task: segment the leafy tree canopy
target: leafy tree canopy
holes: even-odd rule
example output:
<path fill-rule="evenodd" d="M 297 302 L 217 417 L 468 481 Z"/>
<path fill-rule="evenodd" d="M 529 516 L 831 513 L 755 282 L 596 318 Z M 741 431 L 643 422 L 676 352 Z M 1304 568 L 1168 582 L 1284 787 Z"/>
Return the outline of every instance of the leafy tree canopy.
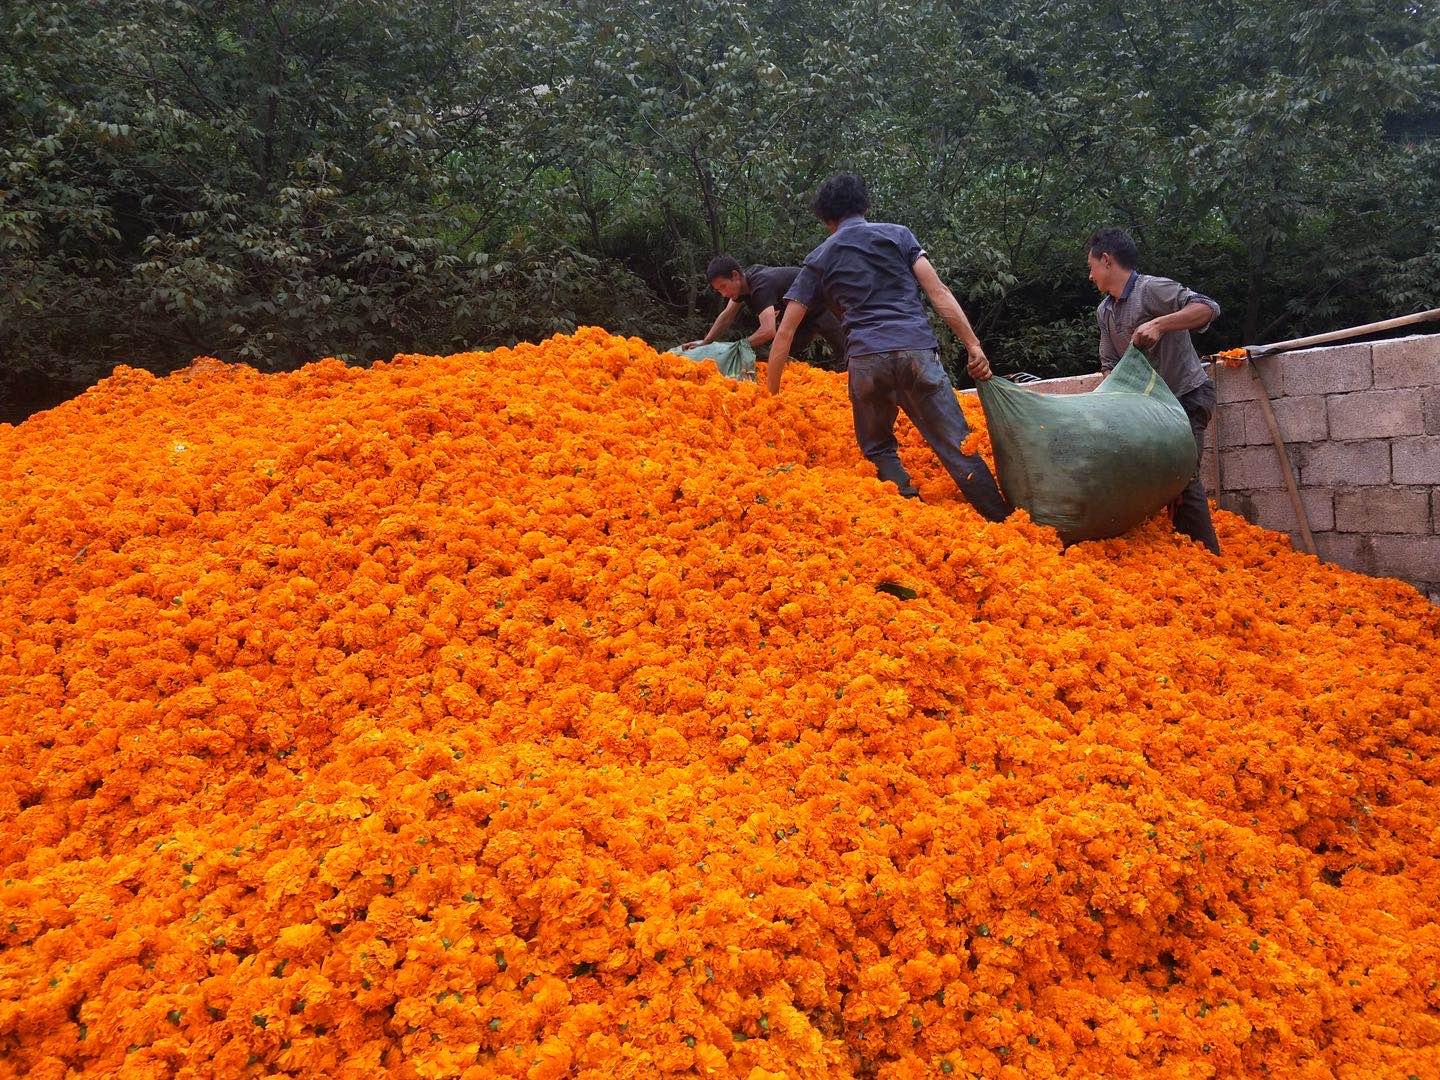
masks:
<path fill-rule="evenodd" d="M 1440 79 L 1436 79 L 1436 20 L 1411 0 L 1198 0 L 1190 5 L 1004 0 L 997 4 L 680 0 L 473 1 L 15 0 L 0 18 L 0 380 L 82 385 L 121 361 L 166 370 L 202 352 L 276 369 L 328 354 L 364 361 L 403 352 L 492 345 L 594 323 L 668 344 L 689 336 L 714 313 L 702 266 L 720 249 L 747 261 L 796 262 L 824 236 L 806 208 L 816 184 L 841 167 L 867 176 L 877 217 L 909 223 L 968 307 L 998 366 L 1055 375 L 1094 367 L 1093 290 L 1085 279 L 1081 243 L 1098 224 L 1126 224 L 1138 235 L 1144 266 L 1207 290 L 1225 306 L 1213 346 L 1272 339 L 1440 304 Z"/>

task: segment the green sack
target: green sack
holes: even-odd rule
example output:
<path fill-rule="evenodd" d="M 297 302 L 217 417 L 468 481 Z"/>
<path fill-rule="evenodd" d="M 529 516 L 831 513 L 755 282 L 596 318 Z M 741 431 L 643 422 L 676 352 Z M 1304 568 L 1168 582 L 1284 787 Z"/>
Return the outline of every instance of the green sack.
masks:
<path fill-rule="evenodd" d="M 1184 491 L 1198 467 L 1195 438 L 1184 410 L 1139 349 L 1132 345 L 1107 377 L 1090 393 L 1069 395 L 1036 393 L 998 377 L 979 383 L 978 392 L 985 413 L 1001 487 L 1012 503 L 1027 510 L 1034 521 L 1054 527 L 1066 543 L 1118 536 L 1150 517 Z"/>
<path fill-rule="evenodd" d="M 754 381 L 756 377 L 756 354 L 749 341 L 743 340 L 729 342 L 714 342 L 689 350 L 676 349 L 670 350 L 677 355 L 698 361 L 712 360 L 722 374 L 737 380 Z"/>

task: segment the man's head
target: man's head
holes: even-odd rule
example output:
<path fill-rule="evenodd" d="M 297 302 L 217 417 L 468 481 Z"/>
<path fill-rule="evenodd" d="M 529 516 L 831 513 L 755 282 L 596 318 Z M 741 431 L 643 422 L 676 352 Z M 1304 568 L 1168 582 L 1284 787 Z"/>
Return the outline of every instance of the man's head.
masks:
<path fill-rule="evenodd" d="M 1095 232 L 1088 241 L 1086 247 L 1089 278 L 1100 292 L 1119 297 L 1138 261 L 1138 252 L 1134 240 L 1126 230 L 1116 227 L 1106 227 Z"/>
<path fill-rule="evenodd" d="M 842 172 L 834 175 L 823 183 L 812 200 L 811 207 L 816 216 L 832 230 L 844 219 L 853 215 L 866 213 L 870 205 L 867 190 L 863 179 L 855 173 Z"/>
<path fill-rule="evenodd" d="M 735 301 L 748 292 L 748 285 L 739 262 L 729 255 L 721 254 L 711 259 L 707 266 L 706 275 L 713 289 L 720 295 L 730 301 Z"/>

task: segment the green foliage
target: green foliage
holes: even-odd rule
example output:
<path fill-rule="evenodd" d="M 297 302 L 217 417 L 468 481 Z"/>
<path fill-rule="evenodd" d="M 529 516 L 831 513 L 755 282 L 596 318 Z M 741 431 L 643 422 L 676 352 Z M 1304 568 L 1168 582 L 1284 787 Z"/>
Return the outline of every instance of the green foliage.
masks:
<path fill-rule="evenodd" d="M 164 370 L 203 352 L 275 369 L 327 354 L 363 361 L 402 352 L 492 345 L 594 323 L 668 342 L 696 334 L 716 309 L 702 266 L 719 249 L 748 261 L 796 262 L 824 236 L 806 208 L 815 186 L 833 170 L 854 167 L 870 180 L 875 217 L 909 223 L 969 311 L 998 366 L 1049 375 L 1094 368 L 1093 294 L 1080 246 L 1098 224 L 1130 225 L 1141 243 L 1143 265 L 1216 295 L 1226 310 L 1207 347 L 1274 339 L 1440 304 L 1440 97 L 1434 27 L 1409 0 L 1205 0 L 1180 8 L 1153 0 L 1098 6 L 1067 0 L 1005 0 L 999 4 L 682 0 L 484 0 L 457 6 L 418 0 L 234 0 L 15 0 L 0 16 L 0 381 L 86 383 L 122 360 Z"/>

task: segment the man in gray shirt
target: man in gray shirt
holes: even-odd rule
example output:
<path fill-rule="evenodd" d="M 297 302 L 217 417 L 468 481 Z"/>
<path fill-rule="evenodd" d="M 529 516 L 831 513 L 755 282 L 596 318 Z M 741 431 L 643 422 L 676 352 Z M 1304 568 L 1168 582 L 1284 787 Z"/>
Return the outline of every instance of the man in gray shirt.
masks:
<path fill-rule="evenodd" d="M 1206 432 L 1217 401 L 1215 384 L 1203 369 L 1189 331 L 1206 329 L 1221 312 L 1216 301 L 1167 278 L 1141 274 L 1137 271 L 1138 253 L 1134 241 L 1124 229 L 1103 228 L 1092 235 L 1086 246 L 1090 280 L 1104 296 L 1097 309 L 1101 369 L 1108 374 L 1131 343 L 1139 347 L 1178 400 L 1189 419 L 1197 448 L 1197 474 L 1170 509 L 1175 529 L 1201 543 L 1218 556 L 1220 550 L 1205 491 L 1198 470 Z"/>

